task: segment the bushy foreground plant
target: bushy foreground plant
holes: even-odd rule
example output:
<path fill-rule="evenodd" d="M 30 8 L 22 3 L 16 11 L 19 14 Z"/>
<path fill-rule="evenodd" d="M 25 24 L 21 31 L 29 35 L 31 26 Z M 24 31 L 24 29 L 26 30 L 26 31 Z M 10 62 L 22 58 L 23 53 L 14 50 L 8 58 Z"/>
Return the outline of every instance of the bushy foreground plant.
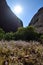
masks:
<path fill-rule="evenodd" d="M 30 40 L 30 42 L 16 41 L 9 41 L 11 42 L 6 41 L 4 42 L 0 41 L 0 65 L 3 65 L 4 61 L 7 61 L 8 59 L 9 65 L 13 65 L 11 64 L 16 65 L 43 65 L 43 45 L 38 42 L 33 42 L 35 41 L 31 42 Z"/>

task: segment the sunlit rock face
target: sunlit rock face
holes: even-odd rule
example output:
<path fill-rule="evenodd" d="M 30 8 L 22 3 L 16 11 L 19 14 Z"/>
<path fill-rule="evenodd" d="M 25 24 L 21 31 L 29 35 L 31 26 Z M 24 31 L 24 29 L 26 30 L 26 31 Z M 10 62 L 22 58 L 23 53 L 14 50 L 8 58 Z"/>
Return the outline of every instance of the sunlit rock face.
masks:
<path fill-rule="evenodd" d="M 43 33 L 43 6 L 42 9 L 41 7 L 35 15 L 34 15 L 29 25 L 34 26 L 36 28 L 37 32 L 42 33 Z"/>
<path fill-rule="evenodd" d="M 17 31 L 18 28 L 22 26 L 23 26 L 23 24 L 21 20 L 13 13 L 9 7 L 6 2 L 6 0 L 0 0 L 0 27 L 4 29 L 3 30 L 6 32 L 10 32 L 13 31 L 13 32 Z"/>

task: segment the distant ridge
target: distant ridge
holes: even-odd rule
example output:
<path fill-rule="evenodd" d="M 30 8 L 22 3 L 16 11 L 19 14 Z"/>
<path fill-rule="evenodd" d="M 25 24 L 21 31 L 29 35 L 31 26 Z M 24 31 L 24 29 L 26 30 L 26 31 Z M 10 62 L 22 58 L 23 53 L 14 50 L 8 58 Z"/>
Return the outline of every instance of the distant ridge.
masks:
<path fill-rule="evenodd" d="M 12 12 L 6 2 L 6 0 L 0 0 L 0 27 L 4 29 L 3 30 L 6 32 L 10 32 L 13 31 L 13 32 L 17 31 L 18 28 L 23 26 L 23 22 Z"/>
<path fill-rule="evenodd" d="M 31 26 L 35 27 L 37 32 L 42 33 L 43 33 L 43 7 L 41 7 L 36 14 L 35 14 L 30 22 L 29 26 Z"/>

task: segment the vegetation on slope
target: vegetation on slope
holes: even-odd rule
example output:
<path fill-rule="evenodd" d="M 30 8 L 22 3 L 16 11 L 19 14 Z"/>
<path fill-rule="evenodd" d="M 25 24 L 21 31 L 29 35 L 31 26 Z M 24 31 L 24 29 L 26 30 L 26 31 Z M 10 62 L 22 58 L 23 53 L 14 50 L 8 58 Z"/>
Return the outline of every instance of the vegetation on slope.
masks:
<path fill-rule="evenodd" d="M 28 41 L 32 40 L 33 42 L 33 40 L 37 41 L 41 41 L 42 40 L 43 42 L 43 34 L 38 33 L 36 32 L 34 27 L 29 26 L 25 28 L 22 28 L 24 27 L 19 28 L 17 32 L 11 32 L 5 33 L 1 28 L 0 31 L 0 40 L 4 39 L 2 40 L 9 40 L 7 41 L 12 40 L 23 40 Z"/>
<path fill-rule="evenodd" d="M 0 41 L 0 65 L 5 65 L 5 64 L 7 61 L 8 65 L 12 65 L 13 64 L 13 65 L 43 65 L 43 45 L 41 44 L 40 43 L 43 43 L 43 34 L 40 34 L 36 32 L 35 29 L 33 27 L 30 27 L 31 26 L 24 28 L 23 27 L 18 29 L 18 31 L 14 33 L 14 32 L 8 32 L 8 33 L 6 33 L 3 31 L 3 29 L 0 28 L 0 40 L 3 40 L 3 41 Z M 11 41 L 11 40 L 23 40 L 23 41 Z M 29 41 L 32 40 L 33 42 L 25 42 L 25 41 Z M 42 41 L 39 43 L 39 42 L 34 42 L 34 41 L 39 41 L 39 40 Z M 35 40 L 33 41 L 33 40 Z M 24 40 L 25 40 L 25 41 Z M 9 41 L 9 42 L 8 42 Z M 23 41 L 24 41 L 24 42 Z"/>

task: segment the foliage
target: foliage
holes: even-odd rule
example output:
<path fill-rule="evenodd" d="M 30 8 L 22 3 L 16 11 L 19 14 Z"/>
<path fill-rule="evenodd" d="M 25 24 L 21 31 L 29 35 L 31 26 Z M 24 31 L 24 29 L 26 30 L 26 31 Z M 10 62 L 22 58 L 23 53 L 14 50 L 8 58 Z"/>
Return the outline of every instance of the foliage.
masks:
<path fill-rule="evenodd" d="M 5 32 L 4 33 L 3 29 L 0 28 L 0 40 L 2 40 L 4 36 Z"/>
<path fill-rule="evenodd" d="M 25 33 L 26 37 L 25 35 L 27 41 L 28 40 L 37 40 L 38 39 L 38 35 L 39 35 L 36 31 L 35 33 L 35 28 L 31 26 L 27 27 Z"/>
<path fill-rule="evenodd" d="M 18 28 L 18 31 L 16 32 L 11 32 L 5 33 L 1 28 L 0 31 L 0 40 L 4 39 L 2 40 L 9 40 L 7 41 L 12 40 L 23 40 L 28 41 L 33 40 L 37 41 L 41 38 L 42 40 L 43 37 L 43 36 L 42 36 L 38 33 L 36 32 L 34 27 L 30 26 L 26 27 L 27 28 L 22 27 Z"/>
<path fill-rule="evenodd" d="M 40 41 L 43 45 L 43 35 L 40 35 Z"/>
<path fill-rule="evenodd" d="M 8 33 L 10 32 L 6 33 L 4 36 L 5 41 L 6 40 L 13 40 L 14 39 L 13 34 L 13 32 Z"/>
<path fill-rule="evenodd" d="M 33 42 L 35 41 L 31 42 L 33 41 L 28 42 L 22 41 L 11 41 L 7 42 L 9 41 L 2 42 L 4 41 L 0 41 L 0 65 L 3 65 L 3 62 L 7 60 L 9 61 L 9 65 L 13 65 L 11 64 L 16 65 L 43 65 L 43 45 L 38 42 Z"/>
<path fill-rule="evenodd" d="M 24 41 L 29 40 L 27 41 L 32 40 L 38 40 L 39 35 L 36 31 L 35 33 L 35 29 L 33 27 L 29 26 L 30 27 L 23 28 L 23 27 L 18 29 L 18 30 L 15 34 L 15 39 L 18 40 L 26 40 Z"/>
<path fill-rule="evenodd" d="M 22 28 L 19 28 L 17 32 L 15 34 L 15 40 L 24 40 L 25 34 L 25 28 L 21 27 Z"/>
<path fill-rule="evenodd" d="M 41 35 L 40 38 L 43 39 L 43 35 Z"/>

